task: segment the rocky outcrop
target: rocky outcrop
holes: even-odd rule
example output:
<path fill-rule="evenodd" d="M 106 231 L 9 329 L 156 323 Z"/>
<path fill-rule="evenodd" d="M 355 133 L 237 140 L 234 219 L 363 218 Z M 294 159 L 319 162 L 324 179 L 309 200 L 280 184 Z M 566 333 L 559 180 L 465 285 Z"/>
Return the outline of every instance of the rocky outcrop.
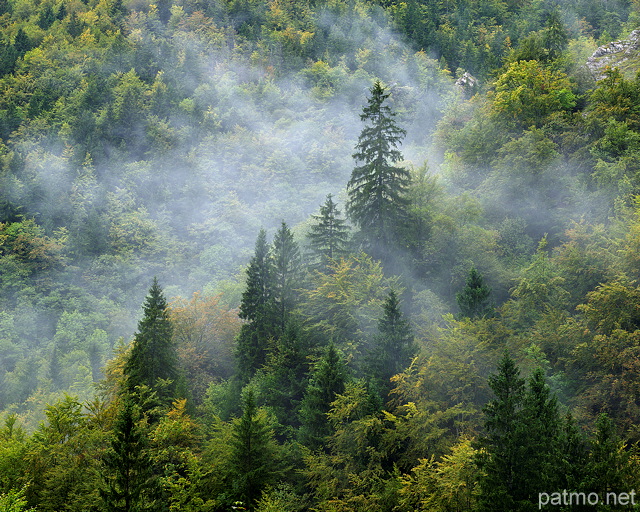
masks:
<path fill-rule="evenodd" d="M 640 30 L 634 30 L 626 40 L 615 41 L 603 46 L 599 47 L 587 61 L 586 66 L 597 81 L 598 80 L 604 78 L 604 71 L 606 67 L 614 67 L 619 66 L 630 59 L 636 59 L 640 57 Z"/>

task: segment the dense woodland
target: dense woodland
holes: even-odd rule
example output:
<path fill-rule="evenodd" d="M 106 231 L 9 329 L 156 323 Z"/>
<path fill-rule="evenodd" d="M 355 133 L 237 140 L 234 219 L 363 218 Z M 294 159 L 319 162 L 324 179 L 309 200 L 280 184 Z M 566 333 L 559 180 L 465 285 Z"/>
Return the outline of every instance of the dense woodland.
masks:
<path fill-rule="evenodd" d="M 0 511 L 217 511 L 296 512 L 537 511 L 539 493 L 567 490 L 586 493 L 629 492 L 640 487 L 640 78 L 633 66 L 603 69 L 599 80 L 584 65 L 597 47 L 640 27 L 640 4 L 634 0 L 379 0 L 0 0 Z M 548 507 L 559 510 L 616 509 L 575 505 Z"/>

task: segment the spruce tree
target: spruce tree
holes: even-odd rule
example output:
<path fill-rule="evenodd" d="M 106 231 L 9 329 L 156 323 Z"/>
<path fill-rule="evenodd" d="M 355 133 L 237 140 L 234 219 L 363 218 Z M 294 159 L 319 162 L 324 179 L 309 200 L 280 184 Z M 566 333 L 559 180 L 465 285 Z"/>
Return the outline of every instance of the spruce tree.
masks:
<path fill-rule="evenodd" d="M 384 394 L 390 390 L 390 378 L 403 370 L 408 366 L 415 351 L 414 338 L 410 324 L 400 309 L 399 298 L 393 289 L 387 297 L 383 306 L 383 314 L 378 323 L 378 333 L 374 340 L 369 356 L 368 369 L 370 380 L 375 383 Z"/>
<path fill-rule="evenodd" d="M 272 248 L 273 272 L 273 297 L 277 313 L 277 326 L 280 333 L 284 332 L 289 317 L 297 302 L 298 290 L 301 285 L 301 272 L 302 266 L 299 248 L 287 224 L 283 221 L 280 228 L 274 237 Z"/>
<path fill-rule="evenodd" d="M 126 391 L 134 395 L 138 389 L 145 386 L 158 393 L 158 397 L 168 405 L 177 395 L 179 374 L 177 353 L 172 341 L 173 328 L 168 314 L 166 299 L 155 277 L 143 306 L 143 318 L 139 321 L 130 355 L 124 367 L 124 374 L 126 378 Z"/>
<path fill-rule="evenodd" d="M 311 227 L 308 233 L 309 246 L 316 260 L 316 267 L 323 272 L 333 260 L 345 255 L 347 251 L 349 229 L 344 220 L 340 216 L 341 211 L 337 209 L 337 204 L 333 201 L 331 193 L 326 198 L 325 204 L 320 207 L 320 211 L 318 215 L 311 215 L 315 222 Z"/>
<path fill-rule="evenodd" d="M 272 410 L 281 424 L 295 427 L 299 425 L 297 413 L 307 382 L 309 346 L 308 334 L 294 318 L 288 321 L 282 335 L 272 343 L 259 383 L 262 402 Z"/>
<path fill-rule="evenodd" d="M 46 4 L 44 8 L 40 11 L 37 22 L 38 25 L 41 29 L 46 30 L 50 28 L 56 20 L 56 16 L 52 7 L 50 4 Z"/>
<path fill-rule="evenodd" d="M 319 449 L 326 445 L 326 440 L 331 433 L 331 426 L 328 420 L 327 414 L 337 394 L 341 394 L 345 391 L 346 373 L 344 365 L 333 343 L 331 343 L 323 356 L 318 362 L 313 372 L 302 402 L 299 413 L 301 426 L 298 432 L 298 438 L 301 443 L 314 450 Z"/>
<path fill-rule="evenodd" d="M 529 380 L 523 403 L 521 426 L 523 436 L 526 440 L 525 449 L 523 455 L 527 462 L 521 465 L 518 471 L 521 484 L 518 490 L 521 501 L 534 502 L 540 489 L 555 489 L 561 480 L 562 460 L 565 455 L 561 453 L 562 426 L 558 410 L 557 399 L 551 392 L 545 380 L 544 372 L 539 368 L 534 371 Z"/>
<path fill-rule="evenodd" d="M 392 240 L 397 229 L 402 226 L 406 219 L 409 202 L 407 197 L 410 175 L 408 169 L 395 165 L 402 160 L 402 154 L 397 148 L 406 134 L 394 121 L 395 114 L 385 102 L 390 96 L 380 82 L 376 81 L 371 90 L 371 95 L 360 117 L 365 124 L 357 143 L 353 157 L 359 165 L 354 168 L 347 186 L 349 197 L 347 208 L 348 215 L 360 228 L 371 244 L 374 251 L 385 251 Z"/>
<path fill-rule="evenodd" d="M 130 396 L 125 396 L 114 425 L 114 430 L 109 447 L 102 458 L 102 472 L 103 486 L 99 490 L 105 512 L 138 512 L 146 509 L 144 496 L 144 492 L 148 488 L 150 474 L 149 470 L 150 464 L 146 449 L 147 445 L 147 438 L 138 423 L 140 419 L 140 411 L 138 407 Z"/>
<path fill-rule="evenodd" d="M 277 335 L 277 328 L 276 307 L 274 299 L 274 268 L 272 256 L 266 238 L 266 232 L 261 229 L 256 242 L 254 254 L 247 269 L 247 278 L 245 291 L 243 292 L 240 306 L 239 317 L 247 322 L 241 327 L 236 352 L 236 357 L 240 380 L 246 382 L 265 362 L 269 340 Z"/>
<path fill-rule="evenodd" d="M 30 38 L 26 34 L 21 26 L 17 32 L 14 41 L 13 45 L 19 56 L 22 56 L 33 47 Z"/>
<path fill-rule="evenodd" d="M 484 408 L 486 434 L 481 440 L 482 451 L 480 452 L 479 465 L 482 471 L 482 476 L 479 482 L 479 510 L 489 512 L 500 510 L 517 511 L 515 496 L 518 491 L 519 481 L 518 472 L 522 464 L 522 429 L 521 414 L 525 393 L 525 380 L 520 377 L 520 371 L 509 355 L 505 354 L 498 367 L 498 373 L 489 377 L 489 384 L 495 396 Z"/>
<path fill-rule="evenodd" d="M 538 494 L 546 489 L 557 489 L 562 483 L 562 472 L 565 467 L 564 463 L 562 426 L 559 416 L 557 402 L 545 381 L 544 374 L 540 369 L 534 371 L 526 387 L 513 360 L 506 353 L 498 366 L 498 373 L 489 377 L 489 384 L 496 397 L 484 407 L 486 435 L 480 440 L 482 449 L 478 462 L 482 471 L 479 483 L 479 510 L 488 512 L 499 510 L 522 511 L 533 510 L 537 504 Z"/>
<path fill-rule="evenodd" d="M 485 284 L 483 277 L 473 266 L 469 272 L 464 288 L 456 294 L 456 301 L 460 309 L 462 318 L 474 318 L 492 316 L 494 309 L 489 300 L 491 292 L 491 288 Z"/>
<path fill-rule="evenodd" d="M 253 390 L 246 389 L 243 399 L 243 413 L 241 418 L 235 423 L 231 442 L 232 452 L 230 463 L 234 494 L 246 505 L 250 506 L 259 498 L 264 487 L 275 480 L 276 476 L 277 463 L 273 449 L 273 434 L 257 407 Z"/>

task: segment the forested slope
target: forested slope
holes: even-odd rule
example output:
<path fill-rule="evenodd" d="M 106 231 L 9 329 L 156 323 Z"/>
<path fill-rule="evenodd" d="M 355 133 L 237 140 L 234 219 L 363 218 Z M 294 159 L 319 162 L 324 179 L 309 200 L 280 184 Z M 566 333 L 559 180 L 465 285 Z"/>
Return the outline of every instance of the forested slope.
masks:
<path fill-rule="evenodd" d="M 0 510 L 231 510 L 233 506 L 262 511 L 534 510 L 540 492 L 623 493 L 638 487 L 638 468 L 639 246 L 640 81 L 629 67 L 594 73 L 584 65 L 598 46 L 636 30 L 640 12 L 634 2 L 473 1 L 430 2 L 298 1 L 48 1 L 0 1 L 0 343 Z"/>

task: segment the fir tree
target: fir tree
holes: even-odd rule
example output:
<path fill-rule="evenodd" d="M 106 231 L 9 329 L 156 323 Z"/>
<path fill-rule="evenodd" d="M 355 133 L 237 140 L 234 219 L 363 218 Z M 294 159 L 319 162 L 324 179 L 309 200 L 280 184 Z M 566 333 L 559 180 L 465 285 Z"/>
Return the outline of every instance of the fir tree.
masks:
<path fill-rule="evenodd" d="M 347 206 L 348 215 L 360 228 L 372 244 L 374 250 L 384 250 L 393 238 L 393 234 L 405 221 L 409 202 L 406 196 L 411 174 L 408 170 L 395 164 L 402 160 L 402 155 L 397 148 L 406 133 L 403 129 L 399 128 L 394 120 L 395 114 L 385 102 L 390 96 L 380 82 L 376 81 L 371 90 L 371 96 L 360 117 L 366 124 L 360 135 L 353 158 L 361 165 L 354 168 L 348 183 L 349 200 Z"/>
<path fill-rule="evenodd" d="M 277 326 L 280 332 L 284 332 L 287 321 L 297 302 L 297 291 L 300 287 L 301 273 L 301 263 L 299 247 L 286 223 L 283 221 L 274 238 L 272 249 L 273 271 L 273 297 L 277 313 Z"/>
<path fill-rule="evenodd" d="M 274 267 L 272 257 L 266 238 L 266 232 L 261 229 L 256 242 L 255 251 L 247 270 L 246 288 L 242 295 L 239 314 L 240 318 L 248 322 L 241 327 L 236 352 L 236 357 L 240 379 L 246 382 L 265 362 L 269 340 L 277 334 L 276 306 L 274 299 Z"/>
<path fill-rule="evenodd" d="M 126 396 L 123 401 L 114 426 L 114 430 L 110 445 L 102 459 L 102 468 L 103 486 L 99 491 L 104 505 L 102 509 L 106 512 L 138 512 L 146 509 L 144 493 L 148 486 L 150 461 L 146 453 L 147 439 L 138 423 L 140 418 L 140 411 L 130 396 Z"/>
<path fill-rule="evenodd" d="M 373 345 L 369 355 L 368 372 L 371 379 L 382 391 L 389 391 L 389 382 L 390 378 L 403 370 L 409 365 L 411 358 L 415 351 L 414 340 L 410 324 L 401 311 L 397 294 L 392 290 L 387 297 L 383 306 L 383 314 L 378 323 L 378 334 L 374 339 Z"/>
<path fill-rule="evenodd" d="M 472 267 L 466 280 L 465 286 L 462 290 L 456 294 L 456 301 L 461 312 L 461 317 L 474 318 L 491 316 L 494 310 L 493 305 L 488 301 L 491 293 L 491 288 L 485 284 L 483 277 L 476 269 Z"/>
<path fill-rule="evenodd" d="M 561 423 L 558 411 L 557 399 L 551 392 L 545 381 L 544 372 L 540 369 L 536 369 L 530 377 L 527 390 L 523 402 L 521 426 L 526 443 L 526 449 L 523 454 L 527 462 L 520 467 L 518 471 L 521 482 L 519 489 L 520 498 L 524 501 L 534 502 L 540 489 L 555 489 L 560 482 L 561 462 L 563 456 L 560 451 L 561 445 Z"/>
<path fill-rule="evenodd" d="M 514 498 L 519 484 L 518 472 L 522 464 L 521 411 L 525 394 L 525 381 L 520 376 L 520 371 L 507 353 L 498 365 L 498 373 L 489 377 L 489 385 L 496 397 L 484 407 L 486 436 L 481 439 L 481 446 L 485 449 L 481 452 L 479 463 L 483 475 L 479 482 L 480 493 L 479 500 L 479 510 L 490 512 L 498 510 L 516 510 L 516 502 Z"/>
<path fill-rule="evenodd" d="M 630 476 L 629 454 L 624 449 L 624 443 L 616 433 L 614 423 L 606 413 L 601 413 L 596 420 L 596 431 L 590 444 L 591 452 L 586 473 L 586 489 L 590 492 L 594 492 L 604 495 L 610 492 L 617 493 L 624 492 L 631 487 Z"/>
<path fill-rule="evenodd" d="M 282 335 L 274 341 L 268 355 L 260 383 L 264 404 L 273 410 L 279 422 L 283 425 L 298 426 L 297 411 L 303 396 L 307 381 L 309 348 L 308 335 L 296 319 L 292 319 L 288 322 Z"/>
<path fill-rule="evenodd" d="M 345 225 L 345 220 L 340 217 L 340 212 L 333 201 L 331 193 L 326 198 L 325 204 L 320 207 L 319 215 L 312 216 L 315 222 L 311 227 L 307 236 L 309 240 L 309 246 L 316 260 L 316 266 L 322 271 L 326 270 L 331 261 L 345 255 L 348 242 L 348 236 L 349 228 Z"/>
<path fill-rule="evenodd" d="M 168 404 L 177 397 L 179 373 L 177 353 L 172 341 L 173 328 L 167 310 L 167 303 L 162 291 L 155 278 L 146 298 L 143 308 L 143 317 L 138 324 L 138 330 L 135 335 L 132 349 L 129 357 L 124 367 L 124 374 L 126 378 L 126 390 L 132 394 L 139 388 L 146 386 L 151 390 L 157 392 L 160 399 Z"/>
<path fill-rule="evenodd" d="M 234 494 L 246 505 L 250 506 L 259 498 L 264 487 L 275 480 L 277 463 L 273 450 L 273 434 L 257 407 L 253 390 L 248 389 L 243 398 L 243 415 L 234 425 L 232 441 L 231 470 Z"/>
<path fill-rule="evenodd" d="M 41 29 L 46 30 L 50 28 L 56 20 L 56 16 L 52 7 L 50 4 L 46 4 L 44 8 L 40 11 L 37 23 Z"/>
<path fill-rule="evenodd" d="M 302 402 L 299 413 L 301 425 L 298 434 L 300 442 L 312 449 L 319 449 L 326 445 L 326 439 L 331 433 L 331 427 L 328 420 L 327 415 L 337 394 L 342 394 L 345 389 L 346 374 L 344 365 L 333 343 L 331 343 L 323 356 L 318 362 L 313 372 Z"/>
<path fill-rule="evenodd" d="M 506 353 L 498 366 L 498 373 L 489 378 L 489 385 L 496 396 L 484 409 L 486 436 L 480 440 L 483 450 L 478 462 L 482 471 L 479 485 L 479 510 L 484 511 L 506 510 L 517 511 L 533 510 L 542 489 L 556 489 L 562 481 L 561 474 L 564 454 L 561 453 L 562 433 L 556 398 L 551 394 L 541 369 L 534 371 L 526 387 L 513 360 Z"/>
<path fill-rule="evenodd" d="M 14 39 L 14 47 L 17 52 L 19 56 L 22 56 L 33 47 L 30 38 L 26 34 L 21 26 L 18 30 Z"/>

